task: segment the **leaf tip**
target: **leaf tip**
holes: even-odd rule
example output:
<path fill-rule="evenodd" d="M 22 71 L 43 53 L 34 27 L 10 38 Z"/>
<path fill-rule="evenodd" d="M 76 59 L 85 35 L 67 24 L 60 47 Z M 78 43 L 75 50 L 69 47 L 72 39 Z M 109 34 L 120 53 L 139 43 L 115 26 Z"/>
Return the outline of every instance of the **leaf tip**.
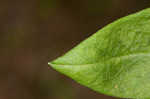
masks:
<path fill-rule="evenodd" d="M 51 62 L 48 62 L 48 65 L 51 66 Z"/>
<path fill-rule="evenodd" d="M 54 66 L 53 62 L 48 62 L 48 64 L 50 67 L 54 67 Z"/>
<path fill-rule="evenodd" d="M 60 64 L 57 64 L 53 61 L 49 62 L 48 63 L 49 67 L 50 67 L 58 71 L 60 70 L 58 69 L 61 69 L 59 65 Z"/>

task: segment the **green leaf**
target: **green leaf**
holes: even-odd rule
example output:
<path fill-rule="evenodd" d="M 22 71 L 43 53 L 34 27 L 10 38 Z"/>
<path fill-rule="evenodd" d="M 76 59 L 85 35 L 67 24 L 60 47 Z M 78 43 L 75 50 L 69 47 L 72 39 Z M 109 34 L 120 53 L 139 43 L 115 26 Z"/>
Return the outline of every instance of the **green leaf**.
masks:
<path fill-rule="evenodd" d="M 54 61 L 49 63 L 53 68 L 62 73 L 70 77 L 74 80 L 83 85 L 98 92 L 108 95 L 113 96 L 125 98 L 150 98 L 150 9 L 145 9 L 145 10 L 129 16 L 120 19 L 105 27 L 84 41 L 76 47 L 63 56 Z"/>

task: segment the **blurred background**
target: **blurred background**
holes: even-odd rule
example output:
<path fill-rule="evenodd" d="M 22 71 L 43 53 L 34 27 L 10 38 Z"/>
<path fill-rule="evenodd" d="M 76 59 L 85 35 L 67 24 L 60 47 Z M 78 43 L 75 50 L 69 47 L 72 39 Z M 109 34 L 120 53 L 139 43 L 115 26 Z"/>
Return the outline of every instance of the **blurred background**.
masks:
<path fill-rule="evenodd" d="M 115 98 L 97 93 L 83 86 L 82 86 L 65 76 L 48 67 L 47 63 L 52 60 L 63 54 L 81 42 L 81 41 L 90 36 L 98 30 L 110 23 L 119 18 L 146 8 L 150 7 L 150 0 L 0 0 L 0 99 L 115 99 Z"/>

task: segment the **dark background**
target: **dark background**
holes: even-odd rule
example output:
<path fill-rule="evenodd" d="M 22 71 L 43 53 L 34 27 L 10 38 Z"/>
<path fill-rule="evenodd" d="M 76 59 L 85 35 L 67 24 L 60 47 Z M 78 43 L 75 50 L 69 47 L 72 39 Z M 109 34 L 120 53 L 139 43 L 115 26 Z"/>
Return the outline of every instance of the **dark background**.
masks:
<path fill-rule="evenodd" d="M 48 68 L 47 62 L 52 60 L 63 54 L 75 46 L 83 40 L 91 35 L 104 26 L 119 18 L 135 12 L 140 10 L 146 8 L 150 7 L 150 0 L 4 0 L 0 0 L 0 99 L 115 99 L 115 98 L 103 95 L 95 92 L 78 84 L 67 77 L 62 75 L 51 68 Z"/>

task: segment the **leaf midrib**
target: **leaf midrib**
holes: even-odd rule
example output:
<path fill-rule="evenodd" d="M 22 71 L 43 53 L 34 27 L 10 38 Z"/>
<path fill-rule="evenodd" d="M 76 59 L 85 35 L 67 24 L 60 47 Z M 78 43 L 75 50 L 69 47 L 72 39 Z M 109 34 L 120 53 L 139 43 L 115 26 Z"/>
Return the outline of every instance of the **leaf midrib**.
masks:
<path fill-rule="evenodd" d="M 118 59 L 121 58 L 119 59 L 123 58 L 127 58 L 132 57 L 139 56 L 143 55 L 141 56 L 150 56 L 150 53 L 137 53 L 133 54 L 125 55 L 114 57 L 112 57 L 106 61 L 110 61 L 114 59 Z M 102 62 L 97 62 L 90 64 L 63 64 L 51 63 L 51 62 L 47 64 L 51 65 L 60 66 L 58 65 L 63 66 L 69 66 L 67 67 L 74 66 L 87 66 L 97 64 Z"/>

